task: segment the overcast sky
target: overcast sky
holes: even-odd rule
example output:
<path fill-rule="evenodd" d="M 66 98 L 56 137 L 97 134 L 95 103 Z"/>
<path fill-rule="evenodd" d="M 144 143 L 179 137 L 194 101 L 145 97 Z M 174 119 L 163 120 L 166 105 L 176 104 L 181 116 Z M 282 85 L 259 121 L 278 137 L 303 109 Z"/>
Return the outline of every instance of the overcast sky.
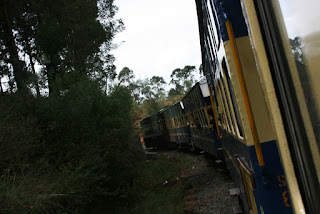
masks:
<path fill-rule="evenodd" d="M 182 68 L 186 65 L 194 65 L 198 69 L 201 62 L 201 56 L 195 0 L 163 0 L 159 1 L 153 0 L 115 0 L 115 4 L 118 6 L 119 10 L 117 17 L 122 19 L 125 25 L 125 30 L 117 35 L 114 42 L 121 45 L 112 52 L 116 58 L 115 64 L 118 72 L 124 67 L 128 67 L 133 71 L 137 78 L 142 78 L 156 76 L 162 76 L 168 83 L 170 80 L 170 74 L 176 68 Z"/>

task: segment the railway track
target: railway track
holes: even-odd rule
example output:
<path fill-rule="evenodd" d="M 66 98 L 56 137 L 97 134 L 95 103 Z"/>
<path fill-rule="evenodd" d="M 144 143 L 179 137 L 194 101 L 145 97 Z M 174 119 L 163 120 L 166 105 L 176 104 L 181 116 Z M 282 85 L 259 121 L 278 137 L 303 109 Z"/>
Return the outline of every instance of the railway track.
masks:
<path fill-rule="evenodd" d="M 173 158 L 178 160 L 182 160 L 190 162 L 189 166 L 181 170 L 180 175 L 179 182 L 183 182 L 185 193 L 184 198 L 186 205 L 184 212 L 187 214 L 201 214 L 205 213 L 226 214 L 240 213 L 241 211 L 239 205 L 237 196 L 231 195 L 229 190 L 234 188 L 235 185 L 227 169 L 223 165 L 223 163 L 216 163 L 211 156 L 204 153 L 202 154 L 178 150 L 164 151 L 159 151 L 147 150 L 147 154 L 158 155 L 164 155 L 169 158 Z M 167 185 L 172 185 L 177 182 L 176 179 L 171 181 L 167 181 Z"/>

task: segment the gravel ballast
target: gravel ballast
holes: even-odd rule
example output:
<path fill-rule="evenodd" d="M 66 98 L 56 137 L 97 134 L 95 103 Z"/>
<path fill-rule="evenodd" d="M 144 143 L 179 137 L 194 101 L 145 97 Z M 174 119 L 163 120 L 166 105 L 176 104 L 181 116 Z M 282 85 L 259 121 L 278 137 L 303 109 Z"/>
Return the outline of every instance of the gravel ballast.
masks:
<path fill-rule="evenodd" d="M 215 163 L 213 157 L 207 154 L 199 154 L 183 151 L 168 151 L 164 154 L 170 157 L 191 162 L 188 167 L 182 170 L 180 176 L 185 188 L 185 194 L 184 199 L 186 203 L 185 214 L 204 214 L 208 213 L 221 214 L 233 214 L 233 207 L 238 206 L 238 200 L 236 196 L 231 196 L 228 190 L 236 187 L 228 171 L 223 163 Z"/>

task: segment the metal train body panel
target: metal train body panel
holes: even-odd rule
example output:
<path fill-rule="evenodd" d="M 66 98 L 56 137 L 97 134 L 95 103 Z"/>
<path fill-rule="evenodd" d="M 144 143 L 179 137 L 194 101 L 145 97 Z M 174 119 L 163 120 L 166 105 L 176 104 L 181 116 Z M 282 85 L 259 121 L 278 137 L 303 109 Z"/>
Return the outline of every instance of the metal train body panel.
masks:
<path fill-rule="evenodd" d="M 210 124 L 210 119 L 208 113 L 208 108 L 211 107 L 210 99 L 208 96 L 204 97 L 199 83 L 197 83 L 188 93 L 182 100 L 184 106 L 185 116 L 189 124 L 192 144 L 196 147 L 205 151 L 213 155 L 217 158 L 221 158 L 219 152 L 221 148 L 221 142 L 213 139 L 217 139 L 216 134 L 213 130 Z M 205 81 L 205 86 L 207 89 L 207 84 Z"/>
<path fill-rule="evenodd" d="M 320 27 L 315 27 L 314 22 L 306 21 L 317 17 L 310 11 L 319 11 L 320 7 L 319 2 L 304 2 L 305 8 L 296 8 L 288 14 L 287 5 L 280 1 L 242 0 L 243 8 L 250 34 L 250 39 L 261 77 L 261 82 L 266 92 L 267 101 L 277 138 L 277 144 L 286 176 L 293 207 L 295 213 L 318 213 L 320 209 L 320 154 L 319 150 L 320 144 L 320 107 L 319 86 L 320 76 L 318 71 L 320 58 L 319 50 L 320 42 Z M 301 34 L 293 38 L 287 31 L 291 30 L 288 24 L 288 15 L 294 19 L 296 29 Z M 296 53 L 297 48 L 300 54 Z"/>
<path fill-rule="evenodd" d="M 240 1 L 236 0 L 205 0 L 201 1 L 196 1 L 198 13 L 204 72 L 207 77 L 217 107 L 219 118 L 219 122 L 222 135 L 222 143 L 226 158 L 226 162 L 236 183 L 241 191 L 241 198 L 244 202 L 246 212 L 261 213 L 291 213 L 292 211 L 287 192 L 287 187 L 278 182 L 284 182 L 284 174 L 278 152 L 275 135 L 271 124 L 263 90 L 261 85 L 249 39 L 247 27 L 242 12 Z M 248 107 L 242 91 L 241 80 L 237 71 L 238 68 L 242 69 L 247 92 L 248 100 L 254 100 L 254 102 L 249 103 L 254 120 L 260 149 L 264 158 L 264 167 L 258 162 L 255 141 L 252 131 L 251 121 L 248 115 Z M 230 42 L 230 29 L 227 24 L 230 24 L 233 34 L 234 40 Z M 234 48 L 234 43 L 237 48 L 238 59 L 236 59 L 233 48 Z"/>
<path fill-rule="evenodd" d="M 318 71 L 320 56 L 318 49 L 320 45 L 320 28 L 316 28 L 312 34 L 304 37 L 300 41 L 304 46 L 297 51 L 294 46 L 290 46 L 291 39 L 287 35 L 285 21 L 281 13 L 285 11 L 284 6 L 276 0 L 196 0 L 202 59 L 203 72 L 206 78 L 206 84 L 197 83 L 180 102 L 164 110 L 162 114 L 172 142 L 182 146 L 191 144 L 211 154 L 217 158 L 221 158 L 221 151 L 230 172 L 240 192 L 239 196 L 243 204 L 245 213 L 318 213 L 320 209 L 320 97 L 320 76 Z M 306 22 L 310 29 L 314 27 L 313 22 Z M 203 88 L 209 88 L 208 93 L 204 96 Z M 297 15 L 301 20 L 308 16 Z M 305 4 L 312 10 L 313 4 Z M 295 58 L 304 52 L 303 57 Z"/>
<path fill-rule="evenodd" d="M 177 103 L 171 106 L 163 111 L 166 122 L 168 129 L 171 143 L 172 142 L 173 142 L 177 143 L 180 147 L 184 144 L 189 144 L 190 139 L 189 136 L 189 130 L 187 126 L 186 122 L 184 119 L 184 111 L 179 101 Z"/>
<path fill-rule="evenodd" d="M 169 141 L 168 134 L 168 130 L 165 121 L 164 116 L 162 111 L 159 111 L 147 117 L 143 118 L 140 122 L 142 129 L 143 136 L 146 148 L 166 148 L 171 146 L 170 139 Z"/>

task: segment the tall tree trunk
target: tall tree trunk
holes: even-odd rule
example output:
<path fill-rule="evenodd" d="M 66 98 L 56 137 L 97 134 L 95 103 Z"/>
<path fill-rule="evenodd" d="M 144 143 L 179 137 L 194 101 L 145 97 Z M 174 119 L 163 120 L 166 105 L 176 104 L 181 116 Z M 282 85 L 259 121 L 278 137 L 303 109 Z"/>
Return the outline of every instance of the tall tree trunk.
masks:
<path fill-rule="evenodd" d="M 106 75 L 105 79 L 106 77 L 105 84 L 105 94 L 107 94 L 108 90 L 108 77 Z"/>
<path fill-rule="evenodd" d="M 57 94 L 59 92 L 57 88 L 53 86 L 56 78 L 56 75 L 59 73 L 61 73 L 57 65 L 58 65 L 58 59 L 57 61 L 58 56 L 52 56 L 49 63 L 47 65 L 46 63 L 47 76 L 49 92 L 49 96 L 53 94 Z"/>
<path fill-rule="evenodd" d="M 35 77 L 34 82 L 35 88 L 36 86 L 36 91 L 37 97 L 40 97 L 40 91 L 38 81 L 37 75 L 35 71 L 35 65 L 34 65 L 32 53 L 31 48 L 31 41 L 27 41 L 26 46 L 28 56 L 29 54 L 31 67 L 32 72 Z"/>
<path fill-rule="evenodd" d="M 0 75 L 0 92 L 3 93 L 2 81 L 2 77 Z"/>
<path fill-rule="evenodd" d="M 6 37 L 4 40 L 6 43 L 10 57 L 10 63 L 12 64 L 14 75 L 18 90 L 22 90 L 26 89 L 26 84 L 25 86 L 24 80 L 26 77 L 26 72 L 23 70 L 24 66 L 24 62 L 22 62 L 19 58 L 18 51 L 18 47 L 16 46 L 13 34 L 12 22 L 9 17 L 7 12 L 6 1 L 7 0 L 2 0 L 2 6 L 3 12 L 5 19 L 5 24 L 7 29 L 4 29 Z"/>

